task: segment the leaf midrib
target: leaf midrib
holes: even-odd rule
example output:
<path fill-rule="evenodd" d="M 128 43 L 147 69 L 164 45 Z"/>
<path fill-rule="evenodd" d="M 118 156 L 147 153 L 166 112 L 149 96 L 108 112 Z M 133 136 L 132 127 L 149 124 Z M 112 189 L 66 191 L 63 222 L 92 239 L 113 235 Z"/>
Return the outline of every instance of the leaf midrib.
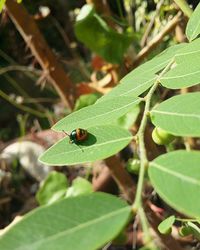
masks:
<path fill-rule="evenodd" d="M 46 243 L 49 241 L 58 239 L 59 237 L 66 236 L 69 234 L 73 234 L 72 233 L 80 230 L 90 226 L 93 224 L 95 225 L 95 224 L 113 217 L 122 213 L 125 211 L 130 209 L 129 205 L 114 212 L 109 213 L 100 217 L 96 219 L 96 218 L 89 221 L 85 223 L 79 224 L 79 225 L 69 229 L 63 231 L 53 235 L 45 237 L 45 239 L 40 240 L 36 242 L 30 243 L 29 241 L 28 245 L 23 246 L 23 249 L 30 249 L 30 245 L 34 250 L 36 246 L 42 244 L 43 242 Z M 16 248 L 16 250 L 21 250 L 22 248 L 22 246 Z M 25 247 L 28 246 L 28 248 Z"/>
<path fill-rule="evenodd" d="M 84 151 L 90 150 L 91 148 L 100 147 L 104 145 L 109 144 L 114 142 L 118 142 L 127 140 L 128 139 L 132 139 L 132 136 L 128 136 L 130 137 L 124 137 L 119 139 L 115 139 L 108 141 L 102 142 L 104 143 L 99 143 L 99 144 L 97 143 L 91 146 L 84 147 Z M 52 155 L 53 159 L 56 156 L 64 155 L 73 153 L 78 152 L 80 152 L 80 148 L 76 149 L 78 150 L 74 150 L 62 152 L 55 154 Z"/>
<path fill-rule="evenodd" d="M 181 113 L 171 112 L 165 111 L 153 110 L 150 112 L 155 113 L 163 114 L 173 116 L 178 116 L 186 118 L 187 117 L 197 118 L 200 119 L 200 115 L 196 114 Z"/>
<path fill-rule="evenodd" d="M 105 112 L 95 116 L 95 115 L 85 119 L 80 122 L 88 122 L 88 121 L 96 119 L 102 116 L 106 116 L 113 113 L 113 112 L 117 112 L 120 111 L 120 110 L 132 105 L 138 102 L 139 103 L 141 99 L 139 98 L 138 98 L 132 102 L 125 105 L 116 109 L 110 110 L 112 111 Z M 60 125 L 62 128 L 64 121 L 60 124 L 56 125 L 51 128 L 54 129 L 59 129 Z M 70 126 L 75 123 L 76 124 L 77 122 L 76 121 L 74 122 L 72 121 L 70 124 Z M 78 114 L 74 115 L 74 116 L 78 116 L 76 115 Z M 70 117 L 69 119 L 71 119 Z M 95 105 L 94 106 L 95 108 Z"/>
<path fill-rule="evenodd" d="M 200 73 L 200 70 L 197 71 L 189 73 L 182 75 L 184 74 L 179 75 L 179 77 L 176 73 L 176 76 L 166 76 L 161 78 L 161 82 L 163 80 L 174 79 L 181 78 L 193 75 Z M 169 73 L 170 75 L 170 70 Z"/>
<path fill-rule="evenodd" d="M 200 180 L 195 179 L 191 177 L 183 175 L 182 173 L 176 172 L 170 169 L 163 167 L 163 166 L 158 164 L 154 162 L 152 162 L 151 165 L 152 166 L 158 169 L 163 171 L 164 172 L 176 177 L 181 179 L 191 184 L 194 184 L 200 186 Z"/>

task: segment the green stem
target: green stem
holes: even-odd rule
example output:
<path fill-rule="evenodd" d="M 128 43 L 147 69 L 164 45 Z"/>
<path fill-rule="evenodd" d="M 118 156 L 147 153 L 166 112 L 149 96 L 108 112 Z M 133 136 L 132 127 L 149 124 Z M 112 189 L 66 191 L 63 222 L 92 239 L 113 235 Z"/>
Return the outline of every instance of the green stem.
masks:
<path fill-rule="evenodd" d="M 198 222 L 198 220 L 196 219 L 186 219 L 176 218 L 176 221 L 185 222 L 189 222 L 187 221 L 192 222 Z"/>
<path fill-rule="evenodd" d="M 171 66 L 174 62 L 174 60 L 171 60 L 169 64 L 165 67 L 158 77 L 148 93 L 145 98 L 146 101 L 143 115 L 139 129 L 137 134 L 137 138 L 139 145 L 139 149 L 141 162 L 139 176 L 136 193 L 136 197 L 134 203 L 132 207 L 133 208 L 133 212 L 137 212 L 138 208 L 141 207 L 142 199 L 142 194 L 144 178 L 145 172 L 147 168 L 149 163 L 147 157 L 147 156 L 144 139 L 144 134 L 146 127 L 150 109 L 151 100 L 154 93 L 160 82 L 161 77 L 169 70 Z"/>
<path fill-rule="evenodd" d="M 137 138 L 139 145 L 139 150 L 141 162 L 139 176 L 136 194 L 136 197 L 133 206 L 133 211 L 137 211 L 140 206 L 141 208 L 142 197 L 142 193 L 144 178 L 145 172 L 148 166 L 148 161 L 147 156 L 144 139 L 144 134 L 147 123 L 148 116 L 150 109 L 150 104 L 152 96 L 154 92 L 159 84 L 159 83 L 160 82 L 156 81 L 146 96 L 146 100 L 145 107 L 143 115 L 139 129 L 137 134 Z"/>
<path fill-rule="evenodd" d="M 135 214 L 138 212 L 145 236 L 145 240 L 153 247 L 154 243 L 151 237 L 151 235 L 149 231 L 149 227 L 147 219 L 142 206 L 142 195 L 144 180 L 145 173 L 147 168 L 149 164 L 147 157 L 146 147 L 145 146 L 144 135 L 147 123 L 150 110 L 150 106 L 152 97 L 154 93 L 160 82 L 161 77 L 169 70 L 171 66 L 174 62 L 174 60 L 171 60 L 170 62 L 163 70 L 157 78 L 155 82 L 149 91 L 145 98 L 145 106 L 143 115 L 139 129 L 137 135 L 136 135 L 139 146 L 140 160 L 141 160 L 139 176 L 136 193 L 135 200 L 132 206 L 133 213 Z"/>
<path fill-rule="evenodd" d="M 138 210 L 138 213 L 142 227 L 142 228 L 144 235 L 143 239 L 144 241 L 144 245 L 150 249 L 156 249 L 156 247 L 152 239 L 150 234 L 149 233 L 149 224 L 146 217 L 144 210 L 141 206 Z"/>
<path fill-rule="evenodd" d="M 179 7 L 188 18 L 190 18 L 193 12 L 191 8 L 189 7 L 188 3 L 184 0 L 174 0 L 174 1 Z"/>

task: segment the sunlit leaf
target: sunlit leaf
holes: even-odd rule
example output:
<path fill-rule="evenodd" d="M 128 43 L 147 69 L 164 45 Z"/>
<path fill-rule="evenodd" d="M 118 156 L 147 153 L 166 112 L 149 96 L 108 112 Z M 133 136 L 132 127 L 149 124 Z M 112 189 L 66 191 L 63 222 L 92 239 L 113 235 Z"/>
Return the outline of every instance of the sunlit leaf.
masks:
<path fill-rule="evenodd" d="M 180 49 L 184 48 L 185 44 L 179 44 L 181 45 L 177 45 L 170 47 L 157 56 L 155 57 L 151 60 L 141 65 L 132 71 L 128 74 L 121 80 L 119 85 L 106 95 L 99 99 L 98 102 L 102 101 L 108 98 L 110 98 L 116 96 L 123 96 L 128 95 L 137 96 L 141 94 L 151 87 L 156 80 L 160 71 L 164 69 L 175 56 L 179 51 Z"/>
<path fill-rule="evenodd" d="M 74 180 L 73 181 L 71 187 L 68 188 L 66 195 L 66 197 L 73 197 L 85 194 L 88 194 L 93 192 L 93 188 L 91 183 L 87 180 L 81 177 L 78 177 Z"/>
<path fill-rule="evenodd" d="M 158 227 L 159 232 L 163 234 L 166 234 L 171 232 L 171 228 L 175 221 L 175 216 L 171 216 L 167 218 L 160 223 Z"/>
<path fill-rule="evenodd" d="M 40 161 L 49 165 L 72 165 L 80 163 L 93 162 L 97 160 L 104 159 L 110 156 L 115 154 L 125 147 L 131 140 L 132 138 L 131 134 L 126 130 L 122 128 L 116 126 L 106 125 L 108 126 L 92 127 L 87 130 L 89 134 L 87 139 L 78 145 L 69 143 L 69 138 L 65 138 L 61 140 L 50 148 L 40 157 Z"/>
<path fill-rule="evenodd" d="M 68 182 L 66 177 L 64 174 L 54 171 L 53 171 L 49 173 L 49 174 L 45 179 L 41 185 L 36 195 L 36 198 L 40 205 L 43 205 L 52 203 L 64 197 L 68 186 Z"/>
<path fill-rule="evenodd" d="M 141 99 L 134 97 L 126 96 L 128 97 L 117 97 L 107 100 L 103 102 L 99 102 L 93 105 L 83 108 L 82 109 L 72 113 L 55 124 L 52 128 L 53 130 L 60 131 L 64 130 L 66 131 L 70 131 L 76 128 L 81 128 L 86 129 L 93 126 L 103 125 L 111 123 L 118 118 L 125 114 L 141 101 Z"/>
<path fill-rule="evenodd" d="M 191 41 L 195 39 L 200 33 L 200 3 L 199 3 L 195 10 L 190 18 L 186 28 L 186 34 L 189 41 Z"/>

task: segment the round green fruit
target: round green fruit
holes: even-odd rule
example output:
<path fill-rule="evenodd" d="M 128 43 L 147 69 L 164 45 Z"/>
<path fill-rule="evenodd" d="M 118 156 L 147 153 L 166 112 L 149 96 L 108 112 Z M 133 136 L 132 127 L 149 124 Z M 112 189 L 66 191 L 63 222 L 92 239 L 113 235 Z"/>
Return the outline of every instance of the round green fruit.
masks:
<path fill-rule="evenodd" d="M 126 166 L 127 171 L 130 173 L 138 175 L 140 167 L 140 160 L 136 159 L 132 159 L 130 160 L 129 160 Z"/>
<path fill-rule="evenodd" d="M 167 145 L 174 140 L 175 136 L 171 134 L 170 134 L 164 130 L 158 127 L 155 127 L 152 133 L 152 138 L 155 143 L 159 145 Z"/>

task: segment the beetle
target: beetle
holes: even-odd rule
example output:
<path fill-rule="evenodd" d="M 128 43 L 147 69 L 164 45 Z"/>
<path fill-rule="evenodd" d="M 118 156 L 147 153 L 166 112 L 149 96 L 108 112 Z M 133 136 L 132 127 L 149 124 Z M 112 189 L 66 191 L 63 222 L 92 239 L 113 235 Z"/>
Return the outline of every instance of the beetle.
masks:
<path fill-rule="evenodd" d="M 68 142 L 70 143 L 74 143 L 76 144 L 83 141 L 87 139 L 88 135 L 88 134 L 87 130 L 79 128 L 75 128 L 77 129 L 72 130 L 70 134 L 66 133 L 63 129 L 63 132 L 68 136 L 69 136 L 70 141 Z"/>

